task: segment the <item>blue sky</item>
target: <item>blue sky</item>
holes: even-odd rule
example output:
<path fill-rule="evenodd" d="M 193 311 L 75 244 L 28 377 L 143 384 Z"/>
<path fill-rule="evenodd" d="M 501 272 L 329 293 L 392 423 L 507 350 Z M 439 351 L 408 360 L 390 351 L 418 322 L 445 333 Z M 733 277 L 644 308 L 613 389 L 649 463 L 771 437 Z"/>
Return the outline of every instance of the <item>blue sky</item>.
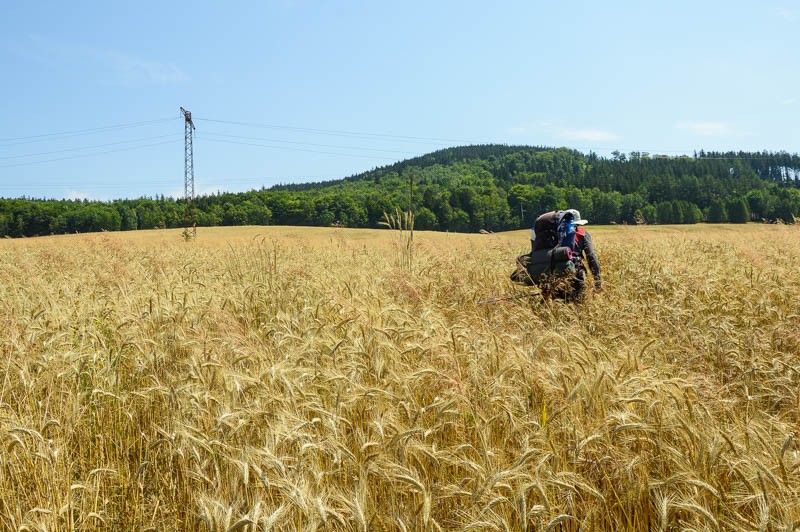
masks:
<path fill-rule="evenodd" d="M 797 36 L 800 8 L 798 0 L 629 2 L 315 1 L 294 0 L 251 2 L 0 1 L 0 197 L 90 198 L 96 199 L 183 194 L 183 120 L 178 107 L 190 109 L 195 120 L 195 176 L 197 192 L 239 191 L 282 183 L 336 179 L 449 146 L 487 142 L 568 147 L 607 155 L 614 150 L 676 155 L 700 150 L 741 150 L 800 151 L 800 40 Z"/>

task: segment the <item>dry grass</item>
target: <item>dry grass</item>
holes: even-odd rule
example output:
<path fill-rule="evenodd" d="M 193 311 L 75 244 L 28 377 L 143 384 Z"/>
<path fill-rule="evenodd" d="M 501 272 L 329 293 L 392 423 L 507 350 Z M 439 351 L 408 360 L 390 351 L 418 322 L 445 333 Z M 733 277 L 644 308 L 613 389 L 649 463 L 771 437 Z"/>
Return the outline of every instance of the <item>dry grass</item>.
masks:
<path fill-rule="evenodd" d="M 800 326 L 800 232 L 795 226 L 697 227 L 591 227 L 605 273 L 605 290 L 580 307 L 523 300 L 477 306 L 478 299 L 519 291 L 508 280 L 516 256 L 528 248 L 527 231 L 494 235 L 415 234 L 413 263 L 404 260 L 405 242 L 388 231 L 292 228 L 200 229 L 198 242 L 182 243 L 179 231 L 78 235 L 0 242 L 0 528 L 34 530 L 436 530 L 645 530 L 710 529 L 791 530 L 800 525 Z"/>

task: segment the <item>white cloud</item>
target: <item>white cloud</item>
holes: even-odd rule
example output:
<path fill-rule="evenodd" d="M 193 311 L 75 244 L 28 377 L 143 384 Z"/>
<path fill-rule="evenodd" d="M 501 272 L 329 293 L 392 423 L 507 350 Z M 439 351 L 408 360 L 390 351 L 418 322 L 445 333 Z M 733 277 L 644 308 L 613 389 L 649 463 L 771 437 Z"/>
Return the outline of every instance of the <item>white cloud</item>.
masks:
<path fill-rule="evenodd" d="M 532 129 L 528 126 L 515 126 L 517 127 L 512 127 L 508 129 L 509 134 L 517 135 L 529 133 Z"/>
<path fill-rule="evenodd" d="M 545 132 L 546 134 L 557 138 L 575 141 L 606 142 L 619 140 L 619 135 L 606 130 L 587 128 L 568 128 L 560 127 L 556 124 L 550 121 L 543 120 L 538 122 L 519 125 L 508 129 L 508 134 L 520 135 Z"/>
<path fill-rule="evenodd" d="M 749 133 L 739 130 L 727 123 L 723 122 L 692 122 L 684 121 L 676 124 L 675 127 L 678 129 L 686 130 L 698 136 L 711 136 L 715 137 L 726 136 L 728 137 L 733 136 L 739 137 L 748 135 Z"/>
<path fill-rule="evenodd" d="M 507 129 L 507 134 L 520 135 L 534 133 L 544 130 L 550 129 L 555 125 L 551 122 L 547 121 L 534 122 L 526 123 L 511 127 Z"/>
<path fill-rule="evenodd" d="M 792 97 L 786 99 L 781 102 L 784 105 L 792 105 L 796 103 L 798 98 Z"/>
<path fill-rule="evenodd" d="M 798 18 L 798 13 L 797 11 L 784 8 L 779 8 L 774 11 L 779 17 L 792 22 L 796 21 Z"/>
<path fill-rule="evenodd" d="M 103 66 L 113 71 L 124 81 L 130 83 L 144 82 L 150 84 L 171 84 L 180 83 L 188 80 L 188 76 L 178 67 L 171 63 L 144 60 L 111 50 L 101 50 L 87 49 L 88 53 L 92 56 Z"/>
<path fill-rule="evenodd" d="M 590 141 L 596 142 L 613 141 L 618 140 L 619 136 L 615 133 L 603 130 L 593 129 L 562 129 L 558 135 L 564 138 L 571 140 Z"/>
<path fill-rule="evenodd" d="M 109 72 L 116 81 L 129 84 L 137 84 L 160 85 L 182 83 L 190 78 L 174 63 L 143 58 L 111 49 L 100 49 L 78 44 L 57 41 L 33 33 L 29 38 L 28 54 L 38 61 L 51 65 L 70 64 L 93 65 L 102 71 Z"/>

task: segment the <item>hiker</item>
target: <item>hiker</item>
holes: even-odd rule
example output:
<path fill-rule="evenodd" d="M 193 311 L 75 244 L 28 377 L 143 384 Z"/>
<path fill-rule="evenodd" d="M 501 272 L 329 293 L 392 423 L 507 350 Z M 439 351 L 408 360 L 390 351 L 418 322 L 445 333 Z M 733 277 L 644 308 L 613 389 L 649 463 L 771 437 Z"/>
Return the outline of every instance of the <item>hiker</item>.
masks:
<path fill-rule="evenodd" d="M 575 265 L 575 275 L 572 281 L 572 294 L 568 294 L 576 299 L 582 297 L 586 279 L 587 262 L 594 279 L 594 288 L 599 291 L 603 289 L 599 263 L 594 250 L 591 235 L 582 227 L 589 222 L 581 217 L 579 211 L 571 208 L 560 213 L 557 221 L 559 240 L 559 245 L 572 250 L 572 259 Z"/>
<path fill-rule="evenodd" d="M 599 264 L 593 249 L 591 235 L 582 227 L 587 223 L 574 208 L 562 211 L 551 211 L 538 217 L 532 229 L 531 253 L 518 257 L 516 271 L 511 275 L 512 280 L 522 284 L 539 286 L 544 297 L 572 301 L 580 300 L 583 295 L 586 278 L 587 262 L 593 276 L 595 289 L 600 290 L 602 286 Z"/>

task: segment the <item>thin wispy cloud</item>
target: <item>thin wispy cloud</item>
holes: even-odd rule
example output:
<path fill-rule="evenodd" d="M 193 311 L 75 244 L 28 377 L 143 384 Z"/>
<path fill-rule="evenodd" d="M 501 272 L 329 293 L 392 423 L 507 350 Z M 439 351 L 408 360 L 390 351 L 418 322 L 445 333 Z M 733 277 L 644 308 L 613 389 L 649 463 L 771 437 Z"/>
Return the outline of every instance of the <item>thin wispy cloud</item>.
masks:
<path fill-rule="evenodd" d="M 177 66 L 171 63 L 146 60 L 111 50 L 103 50 L 87 49 L 88 53 L 100 64 L 113 72 L 123 81 L 127 83 L 140 83 L 164 85 L 180 83 L 188 80 L 188 76 Z"/>
<path fill-rule="evenodd" d="M 551 128 L 554 125 L 548 121 L 537 121 L 539 122 L 534 122 L 522 124 L 508 128 L 507 131 L 509 134 L 518 135 L 527 134 L 537 132 Z"/>
<path fill-rule="evenodd" d="M 684 121 L 676 124 L 674 128 L 687 131 L 697 136 L 716 137 L 738 137 L 747 136 L 749 133 L 737 129 L 730 124 L 723 122 L 698 122 Z"/>
<path fill-rule="evenodd" d="M 797 102 L 797 98 L 793 97 L 789 97 L 791 98 L 784 99 L 781 103 L 784 105 L 793 105 Z"/>
<path fill-rule="evenodd" d="M 100 78 L 106 77 L 110 81 L 131 85 L 165 85 L 182 83 L 189 80 L 189 76 L 173 63 L 145 58 L 112 49 L 102 49 L 71 43 L 58 42 L 40 35 L 29 35 L 28 54 L 41 62 L 53 66 L 72 66 L 79 64 L 96 70 Z"/>
<path fill-rule="evenodd" d="M 618 135 L 609 131 L 597 129 L 562 129 L 559 134 L 560 137 L 571 140 L 598 142 L 614 141 L 619 139 Z"/>
<path fill-rule="evenodd" d="M 619 139 L 619 135 L 610 131 L 592 128 L 569 128 L 561 127 L 554 123 L 549 121 L 540 121 L 535 123 L 527 124 L 509 128 L 508 133 L 518 135 L 544 132 L 549 135 L 561 139 L 575 141 L 604 142 L 615 141 Z"/>
<path fill-rule="evenodd" d="M 519 135 L 529 133 L 532 129 L 528 126 L 516 126 L 508 129 L 508 133 L 514 135 Z"/>
<path fill-rule="evenodd" d="M 784 8 L 779 8 L 775 10 L 777 16 L 785 20 L 792 22 L 798 20 L 798 11 Z"/>

